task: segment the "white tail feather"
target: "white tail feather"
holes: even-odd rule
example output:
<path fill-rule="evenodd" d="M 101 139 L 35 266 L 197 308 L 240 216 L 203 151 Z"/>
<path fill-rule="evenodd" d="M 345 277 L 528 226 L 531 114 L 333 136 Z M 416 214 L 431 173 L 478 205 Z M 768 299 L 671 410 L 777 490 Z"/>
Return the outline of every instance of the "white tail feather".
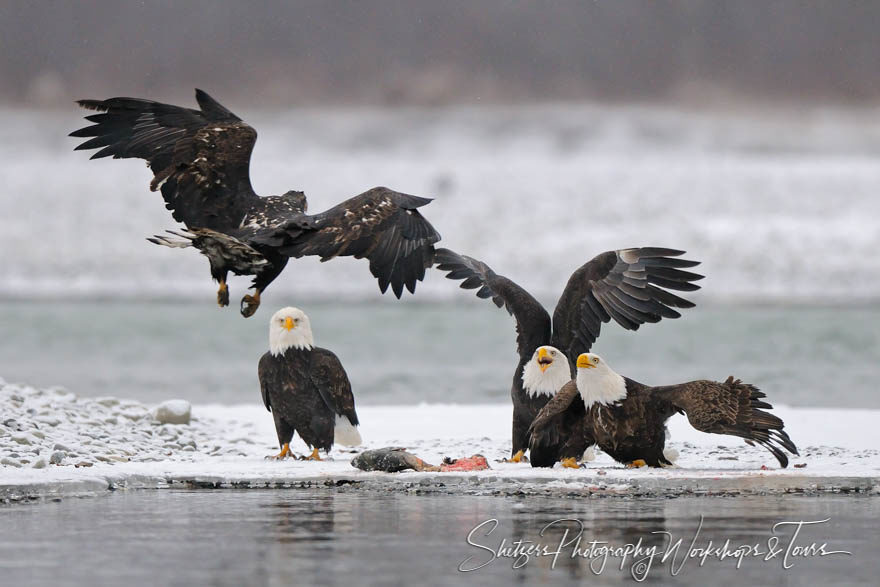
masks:
<path fill-rule="evenodd" d="M 334 443 L 346 446 L 358 446 L 362 444 L 362 439 L 356 427 L 352 425 L 347 417 L 337 415 L 334 431 Z"/>
<path fill-rule="evenodd" d="M 594 451 L 594 445 L 590 445 L 583 453 L 581 461 L 584 462 L 590 462 L 596 459 L 595 449 Z"/>

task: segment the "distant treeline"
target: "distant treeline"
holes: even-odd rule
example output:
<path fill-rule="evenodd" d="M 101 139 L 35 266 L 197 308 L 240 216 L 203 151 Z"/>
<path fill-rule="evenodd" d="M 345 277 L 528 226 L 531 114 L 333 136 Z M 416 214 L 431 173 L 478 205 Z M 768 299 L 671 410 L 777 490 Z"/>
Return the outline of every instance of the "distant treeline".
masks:
<path fill-rule="evenodd" d="M 296 103 L 345 103 L 418 104 L 568 100 L 666 100 L 692 96 L 729 96 L 759 99 L 867 102 L 880 100 L 880 2 L 800 0 L 737 1 L 711 0 L 652 1 L 618 0 L 493 1 L 456 0 L 334 1 L 323 0 L 246 2 L 235 0 L 192 1 L 164 0 L 130 1 L 96 0 L 85 2 L 0 2 L 0 102 L 58 105 L 74 96 L 145 95 L 170 99 L 190 98 L 192 86 L 200 86 L 224 98 L 268 106 Z"/>

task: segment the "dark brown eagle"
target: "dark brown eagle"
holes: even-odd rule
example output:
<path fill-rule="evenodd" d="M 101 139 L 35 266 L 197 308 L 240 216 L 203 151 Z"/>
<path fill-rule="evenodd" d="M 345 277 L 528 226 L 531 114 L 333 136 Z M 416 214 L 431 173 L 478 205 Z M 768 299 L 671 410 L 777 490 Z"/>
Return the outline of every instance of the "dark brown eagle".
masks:
<path fill-rule="evenodd" d="M 599 355 L 584 353 L 577 358 L 577 378 L 566 384 L 541 410 L 529 429 L 529 443 L 532 467 L 551 467 L 559 460 L 572 467 L 577 448 L 595 444 L 617 461 L 632 466 L 658 467 L 672 464 L 664 454 L 667 421 L 674 413 L 684 413 L 693 427 L 703 432 L 741 437 L 749 444 L 757 444 L 769 450 L 784 469 L 789 461 L 784 451 L 797 455 L 797 449 L 784 429 L 784 423 L 780 418 L 764 410 L 773 407 L 763 399 L 767 396 L 755 386 L 730 377 L 724 382 L 701 380 L 666 386 L 650 387 L 619 375 Z"/>
<path fill-rule="evenodd" d="M 262 356 L 259 362 L 258 373 L 264 406 L 272 413 L 281 452 L 273 458 L 282 459 L 290 454 L 289 444 L 296 432 L 312 450 L 309 460 L 320 460 L 318 449 L 329 451 L 334 443 L 357 447 L 362 441 L 356 428 L 359 424 L 350 383 L 342 364 L 334 353 L 326 349 L 315 347 L 309 319 L 299 308 L 287 307 L 275 313 L 270 321 L 270 350 Z"/>
<path fill-rule="evenodd" d="M 280 196 L 259 197 L 252 188 L 248 168 L 257 135 L 255 130 L 200 89 L 196 90 L 197 110 L 140 99 L 79 100 L 78 105 L 101 113 L 85 117 L 94 124 L 70 133 L 75 137 L 92 137 L 75 149 L 101 149 L 90 157 L 144 158 L 154 173 L 149 189 L 160 191 L 174 219 L 187 225 L 181 240 L 157 236 L 149 241 L 173 247 L 194 246 L 209 258 L 212 277 L 219 282 L 218 304 L 228 306 L 227 276 L 230 271 L 237 275 L 253 275 L 254 294 L 242 297 L 241 312 L 247 318 L 259 307 L 261 292 L 281 273 L 289 259 L 312 254 L 326 261 L 340 255 L 366 258 L 383 294 L 389 286 L 399 299 L 405 286 L 411 293 L 433 262 L 434 245 L 441 237 L 417 209 L 432 201 L 377 186 L 320 214 L 308 215 L 306 197 L 302 192 L 290 191 Z"/>
<path fill-rule="evenodd" d="M 528 430 L 534 418 L 547 402 L 574 374 L 571 367 L 578 355 L 588 351 L 599 335 L 602 324 L 613 320 L 625 329 L 636 330 L 643 324 L 681 316 L 674 308 L 691 308 L 694 304 L 663 289 L 690 291 L 700 289 L 694 282 L 703 277 L 681 269 L 696 266 L 698 262 L 678 258 L 684 251 L 662 248 L 632 248 L 602 253 L 583 265 L 572 274 L 557 304 L 552 318 L 535 298 L 511 280 L 496 273 L 483 262 L 447 249 L 438 249 L 435 258 L 438 268 L 448 272 L 447 278 L 462 281 L 461 288 L 476 289 L 479 298 L 491 298 L 498 307 L 505 307 L 516 321 L 519 361 L 514 372 L 511 393 L 514 408 L 512 428 L 512 460 L 519 462 L 528 446 Z M 529 361 L 542 361 L 542 374 L 554 362 L 565 367 L 549 370 L 540 380 L 529 378 L 525 368 Z M 554 353 L 539 354 L 543 345 L 553 345 Z"/>

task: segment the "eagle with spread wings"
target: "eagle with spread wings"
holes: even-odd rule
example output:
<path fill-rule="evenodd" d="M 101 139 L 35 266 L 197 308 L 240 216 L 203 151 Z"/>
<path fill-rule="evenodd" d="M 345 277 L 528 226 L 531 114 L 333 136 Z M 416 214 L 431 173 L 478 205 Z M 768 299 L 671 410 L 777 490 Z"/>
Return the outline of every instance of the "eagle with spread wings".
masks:
<path fill-rule="evenodd" d="M 447 278 L 461 281 L 460 288 L 475 289 L 478 297 L 491 299 L 499 308 L 504 307 L 515 318 L 519 359 L 513 378 L 511 393 L 513 408 L 511 461 L 519 462 L 529 447 L 529 427 L 542 408 L 574 375 L 572 366 L 580 354 L 588 351 L 599 336 L 602 324 L 613 321 L 627 330 L 638 330 L 641 325 L 681 317 L 677 309 L 691 308 L 695 304 L 667 290 L 694 291 L 700 289 L 696 282 L 704 276 L 683 269 L 696 266 L 698 262 L 679 258 L 685 251 L 665 248 L 643 247 L 603 252 L 584 264 L 572 274 L 558 301 L 552 318 L 545 308 L 526 290 L 505 276 L 498 274 L 483 262 L 447 249 L 438 249 L 436 256 L 437 268 L 447 273 Z M 583 445 L 578 455 L 588 447 Z"/>
<path fill-rule="evenodd" d="M 254 129 L 203 91 L 195 90 L 199 110 L 133 98 L 77 101 L 81 107 L 99 112 L 84 118 L 94 124 L 72 132 L 71 136 L 89 138 L 75 148 L 79 150 L 100 149 L 90 157 L 138 158 L 146 160 L 154 175 L 149 189 L 160 192 L 174 219 L 184 224 L 187 229 L 147 239 L 154 243 L 172 247 L 194 247 L 209 258 L 212 277 L 219 283 L 217 298 L 220 306 L 229 305 L 227 274 L 252 275 L 254 293 L 243 296 L 240 307 L 243 317 L 252 316 L 260 305 L 260 294 L 284 269 L 289 259 L 312 255 L 326 261 L 341 255 L 368 259 L 371 272 L 383 293 L 390 287 L 399 299 L 405 287 L 411 294 L 434 260 L 434 245 L 441 237 L 418 210 L 432 200 L 378 186 L 318 214 L 308 215 L 305 194 L 293 190 L 279 196 L 259 197 L 252 188 L 249 172 L 250 160 L 257 134 Z"/>

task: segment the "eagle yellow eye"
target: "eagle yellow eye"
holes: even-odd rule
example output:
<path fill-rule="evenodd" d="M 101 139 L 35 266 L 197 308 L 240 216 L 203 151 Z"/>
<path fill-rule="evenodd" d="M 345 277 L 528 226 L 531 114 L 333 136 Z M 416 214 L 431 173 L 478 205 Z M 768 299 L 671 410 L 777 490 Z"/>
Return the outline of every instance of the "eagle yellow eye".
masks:
<path fill-rule="evenodd" d="M 594 357 L 592 361 L 593 361 L 594 364 L 598 364 L 599 363 L 599 359 Z"/>
<path fill-rule="evenodd" d="M 557 352 L 555 351 L 551 351 L 551 355 L 554 356 L 558 355 L 557 354 Z"/>

